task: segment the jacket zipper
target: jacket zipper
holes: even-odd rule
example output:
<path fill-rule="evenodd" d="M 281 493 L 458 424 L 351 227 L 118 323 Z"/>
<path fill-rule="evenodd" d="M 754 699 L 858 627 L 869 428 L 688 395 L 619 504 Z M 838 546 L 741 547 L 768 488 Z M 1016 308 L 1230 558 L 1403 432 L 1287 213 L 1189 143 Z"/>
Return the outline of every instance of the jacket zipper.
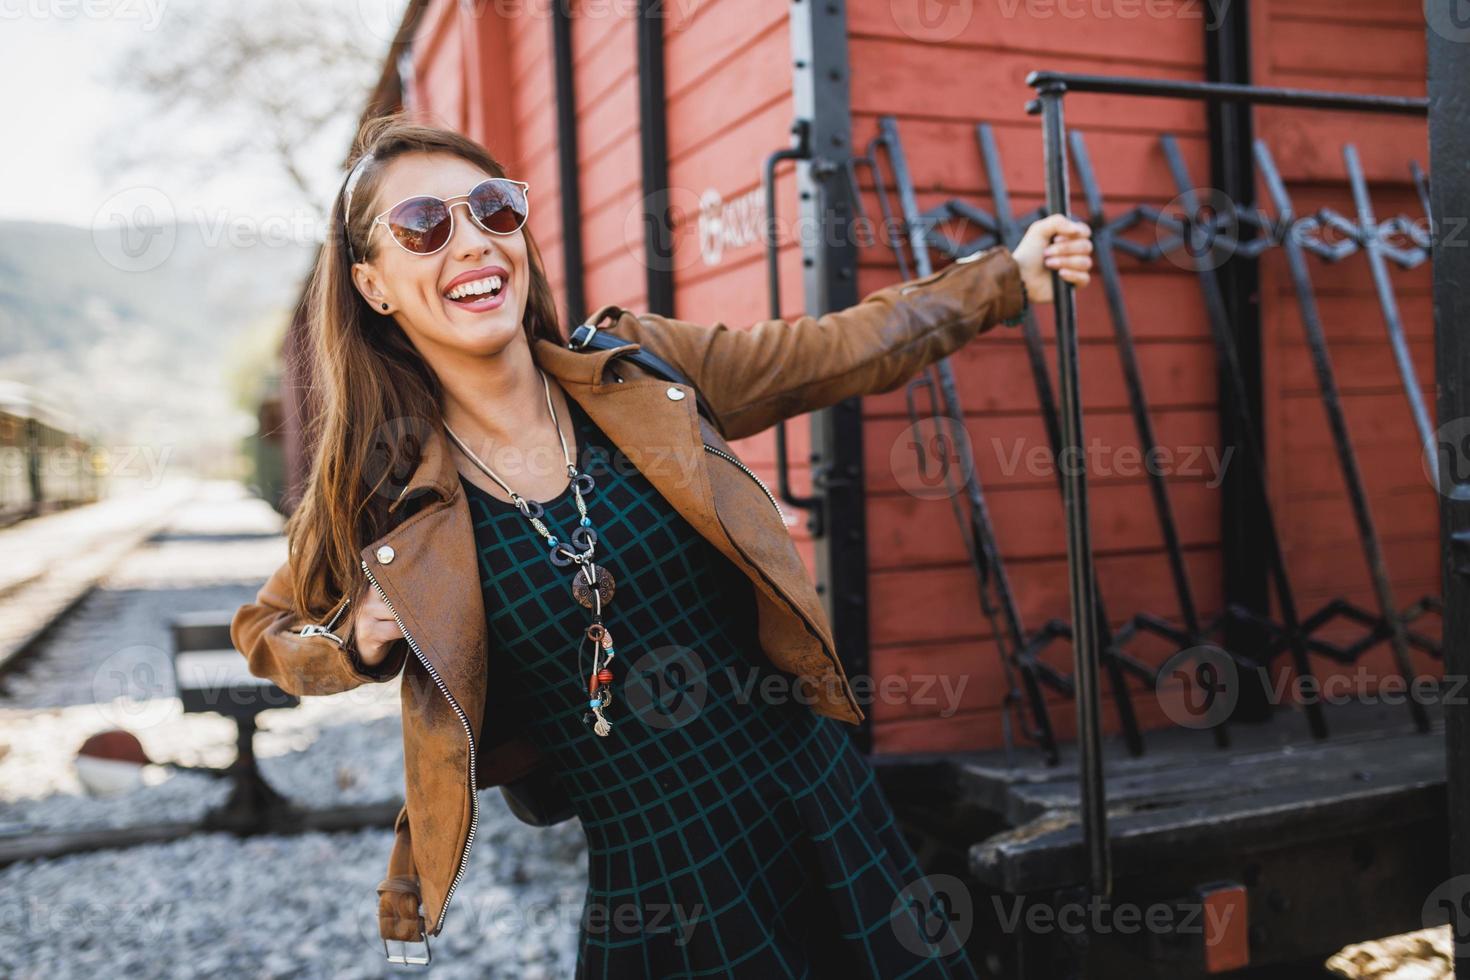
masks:
<path fill-rule="evenodd" d="M 467 868 L 467 857 L 476 833 L 478 818 L 478 798 L 474 785 L 475 747 L 472 728 L 469 719 L 450 692 L 437 671 L 424 655 L 410 634 L 390 600 L 370 570 L 366 561 L 359 559 L 362 569 L 391 612 L 413 651 L 430 675 L 458 716 L 464 728 L 469 745 L 469 769 L 467 780 L 470 785 L 471 821 L 468 835 L 460 854 L 456 873 L 447 891 L 440 911 L 438 928 L 433 934 L 437 936 L 442 930 L 445 916 L 453 895 Z"/>
<path fill-rule="evenodd" d="M 927 283 L 913 283 L 900 288 L 900 294 L 906 294 L 919 288 L 923 285 L 928 285 L 938 281 L 946 276 L 960 265 L 977 261 L 993 250 L 994 246 L 992 248 L 977 251 L 961 258 L 956 259 L 936 273 L 931 273 Z"/>
<path fill-rule="evenodd" d="M 784 524 L 785 518 L 774 496 L 764 482 L 740 460 L 732 455 L 706 443 L 702 443 L 704 449 L 732 462 L 754 480 L 762 489 Z"/>
<path fill-rule="evenodd" d="M 344 642 L 341 637 L 334 633 L 332 629 L 350 604 L 351 600 L 349 595 L 339 605 L 336 611 L 327 622 L 320 624 L 313 623 L 304 625 L 297 631 L 298 635 L 305 636 L 321 635 L 329 638 L 340 647 L 344 646 Z"/>

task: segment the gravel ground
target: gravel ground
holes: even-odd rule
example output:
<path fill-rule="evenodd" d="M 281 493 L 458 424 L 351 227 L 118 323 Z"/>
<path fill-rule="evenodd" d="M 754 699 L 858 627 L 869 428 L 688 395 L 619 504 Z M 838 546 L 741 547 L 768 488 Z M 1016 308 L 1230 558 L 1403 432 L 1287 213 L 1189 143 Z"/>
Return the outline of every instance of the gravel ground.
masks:
<path fill-rule="evenodd" d="M 35 653 L 0 681 L 0 837 L 66 829 L 137 826 L 197 818 L 228 795 L 229 782 L 157 765 L 144 768 L 144 785 L 126 794 L 92 798 L 77 779 L 74 755 L 88 735 L 114 727 L 132 731 L 153 761 L 222 767 L 234 759 L 235 725 L 221 716 L 184 714 L 170 692 L 168 619 L 181 610 L 235 609 L 287 555 L 278 515 L 234 484 L 202 483 L 200 496 L 179 511 L 169 530 L 132 555 L 55 628 Z M 377 933 L 375 885 L 384 875 L 393 837 L 389 829 L 238 839 L 228 834 L 201 834 L 169 843 L 14 864 L 0 871 L 0 978 L 190 977 L 373 977 L 391 974 Z M 481 820 L 466 872 L 433 952 L 435 976 L 552 978 L 572 975 L 586 880 L 586 841 L 576 820 L 546 830 L 523 825 L 507 810 L 498 789 L 481 793 Z M 404 780 L 397 682 L 370 685 L 260 715 L 255 747 L 261 770 L 274 787 L 299 804 L 318 807 L 401 800 Z"/>
<path fill-rule="evenodd" d="M 412 970 L 386 964 L 376 925 L 376 884 L 383 876 L 393 837 L 387 829 L 348 833 L 238 839 L 226 834 L 199 835 L 166 844 L 16 864 L 1 870 L 0 975 L 18 980 L 95 980 L 96 976 L 139 978 L 365 978 Z M 574 972 L 578 918 L 586 884 L 585 839 L 576 820 L 544 830 L 519 823 L 506 809 L 498 792 L 484 792 L 480 827 L 465 875 L 451 905 L 442 937 L 431 939 L 435 978 L 565 978 Z"/>

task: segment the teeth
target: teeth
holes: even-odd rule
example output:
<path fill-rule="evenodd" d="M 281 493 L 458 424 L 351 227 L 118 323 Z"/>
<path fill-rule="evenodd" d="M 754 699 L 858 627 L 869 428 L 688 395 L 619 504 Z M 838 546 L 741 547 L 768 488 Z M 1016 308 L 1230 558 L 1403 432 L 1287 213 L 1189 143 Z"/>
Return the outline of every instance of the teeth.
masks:
<path fill-rule="evenodd" d="M 495 292 L 501 288 L 503 279 L 498 275 L 494 275 L 487 278 L 460 284 L 445 294 L 451 299 L 460 299 L 465 297 Z"/>

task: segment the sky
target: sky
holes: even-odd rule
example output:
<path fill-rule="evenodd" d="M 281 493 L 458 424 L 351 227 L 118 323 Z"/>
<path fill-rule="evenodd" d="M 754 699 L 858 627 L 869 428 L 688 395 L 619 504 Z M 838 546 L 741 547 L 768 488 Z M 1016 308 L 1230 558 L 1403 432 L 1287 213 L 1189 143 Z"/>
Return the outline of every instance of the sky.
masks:
<path fill-rule="evenodd" d="M 150 178 L 137 174 L 107 178 L 97 164 L 99 153 L 95 133 L 142 110 L 133 95 L 116 92 L 105 81 L 111 67 L 175 7 L 220 0 L 0 0 L 0 92 L 6 92 L 6 148 L 0 159 L 0 220 L 37 220 L 89 227 L 107 200 L 119 190 Z M 256 165 L 232 167 L 223 161 L 216 178 L 189 187 L 196 200 L 175 200 L 180 211 L 270 213 L 282 190 L 281 178 Z M 339 7 L 344 17 L 357 18 L 387 48 L 387 38 L 403 8 L 404 0 L 299 0 Z M 357 117 L 344 115 L 340 139 L 322 141 L 311 162 L 312 171 L 330 181 L 347 149 Z"/>

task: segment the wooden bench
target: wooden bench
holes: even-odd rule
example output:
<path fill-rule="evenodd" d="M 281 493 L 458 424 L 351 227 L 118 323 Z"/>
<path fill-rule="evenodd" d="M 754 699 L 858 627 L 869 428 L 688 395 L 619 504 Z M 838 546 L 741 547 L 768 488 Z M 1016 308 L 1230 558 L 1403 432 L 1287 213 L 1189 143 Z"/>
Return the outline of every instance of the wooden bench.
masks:
<path fill-rule="evenodd" d="M 299 828 L 303 813 L 267 783 L 258 768 L 253 746 L 257 715 L 266 710 L 298 707 L 301 699 L 284 691 L 272 682 L 250 673 L 246 659 L 233 647 L 230 636 L 231 609 L 182 613 L 171 619 L 175 686 L 185 713 L 214 712 L 233 719 L 237 728 L 237 759 L 225 770 L 207 770 L 233 779 L 234 789 L 226 802 L 207 813 L 202 826 L 208 830 L 226 830 L 237 833 L 288 832 Z"/>

